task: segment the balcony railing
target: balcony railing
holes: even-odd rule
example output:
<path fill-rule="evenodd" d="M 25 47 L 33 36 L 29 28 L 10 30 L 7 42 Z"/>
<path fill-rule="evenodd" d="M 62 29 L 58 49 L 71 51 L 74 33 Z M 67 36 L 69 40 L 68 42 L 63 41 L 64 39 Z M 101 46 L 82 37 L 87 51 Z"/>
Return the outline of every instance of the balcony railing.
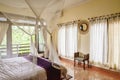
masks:
<path fill-rule="evenodd" d="M 28 44 L 12 44 L 12 54 L 21 54 L 30 53 L 30 44 L 26 43 Z M 7 53 L 7 46 L 5 45 L 0 45 L 0 51 L 1 55 L 6 55 Z"/>

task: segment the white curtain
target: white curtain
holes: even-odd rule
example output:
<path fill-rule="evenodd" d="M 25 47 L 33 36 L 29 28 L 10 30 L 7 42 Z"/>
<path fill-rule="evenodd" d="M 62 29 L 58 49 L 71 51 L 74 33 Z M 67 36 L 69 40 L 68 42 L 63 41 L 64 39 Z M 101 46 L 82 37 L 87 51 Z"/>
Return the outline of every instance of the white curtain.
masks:
<path fill-rule="evenodd" d="M 91 21 L 90 24 L 90 60 L 95 63 L 103 64 L 107 64 L 107 51 L 108 53 L 107 49 L 108 51 L 107 47 L 108 43 L 107 40 L 108 42 L 107 38 L 108 40 L 107 33 L 107 20 L 94 20 L 96 21 Z"/>
<path fill-rule="evenodd" d="M 65 25 L 64 24 L 60 30 L 59 29 L 58 38 L 58 51 L 61 56 L 73 59 L 74 57 L 74 52 L 78 51 L 77 50 L 77 24 L 75 23 L 70 23 L 72 24 Z"/>
<path fill-rule="evenodd" d="M 63 25 L 59 31 L 58 34 L 58 52 L 60 56 L 65 56 L 65 29 L 66 29 L 64 25 Z"/>
<path fill-rule="evenodd" d="M 45 58 L 49 58 L 49 51 L 47 43 L 47 31 L 45 30 L 46 29 L 42 27 L 41 30 L 41 32 L 45 43 L 44 47 L 45 46 L 44 56 Z M 45 25 L 45 27 L 46 27 L 46 26 Z"/>
<path fill-rule="evenodd" d="M 6 23 L 1 23 L 0 21 L 0 46 L 1 44 L 3 39 L 8 29 L 9 25 Z M 1 52 L 0 54 L 0 60 L 1 58 Z"/>
<path fill-rule="evenodd" d="M 116 17 L 118 18 L 111 18 L 109 21 L 109 57 L 108 55 L 109 59 L 108 62 L 110 67 L 116 69 L 120 69 L 120 17 Z"/>
<path fill-rule="evenodd" d="M 37 50 L 33 41 L 32 36 L 35 35 L 35 31 L 32 27 L 31 29 L 29 25 L 26 27 L 25 25 L 21 26 L 16 24 L 18 23 L 14 22 L 18 20 L 28 21 L 30 20 L 25 17 L 22 17 L 16 16 L 6 13 L 2 12 L 5 17 L 10 20 L 10 22 L 17 26 L 17 27 L 27 34 L 31 37 L 31 41 L 30 48 L 31 54 L 37 56 L 38 54 Z M 23 29 L 26 28 L 25 27 L 30 29 L 27 30 Z M 38 26 L 37 24 L 36 27 Z M 29 22 L 29 24 L 30 24 L 30 23 Z"/>
<path fill-rule="evenodd" d="M 4 23 L 0 22 L 0 44 L 1 44 L 4 37 L 8 29 L 9 25 L 6 23 Z"/>
<path fill-rule="evenodd" d="M 49 51 L 50 49 L 49 54 L 49 60 L 52 60 L 50 61 L 58 64 L 61 65 L 61 63 L 57 52 L 54 45 L 53 44 L 54 40 L 53 42 L 53 38 L 51 34 L 50 40 L 50 44 Z"/>

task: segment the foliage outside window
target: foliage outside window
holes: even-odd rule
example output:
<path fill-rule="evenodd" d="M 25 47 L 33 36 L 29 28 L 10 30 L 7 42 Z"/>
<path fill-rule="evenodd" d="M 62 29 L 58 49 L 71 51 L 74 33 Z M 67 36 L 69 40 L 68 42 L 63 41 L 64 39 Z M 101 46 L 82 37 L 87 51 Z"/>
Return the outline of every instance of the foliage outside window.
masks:
<path fill-rule="evenodd" d="M 30 35 L 27 34 L 16 26 L 12 26 L 12 48 L 13 54 L 19 53 L 23 54 L 24 53 L 29 53 L 30 51 L 30 47 L 31 39 Z M 19 26 L 22 28 L 26 31 L 31 32 L 35 31 L 34 30 L 34 27 L 28 26 Z M 33 37 L 33 41 L 35 41 L 35 37 L 33 34 L 32 39 Z"/>

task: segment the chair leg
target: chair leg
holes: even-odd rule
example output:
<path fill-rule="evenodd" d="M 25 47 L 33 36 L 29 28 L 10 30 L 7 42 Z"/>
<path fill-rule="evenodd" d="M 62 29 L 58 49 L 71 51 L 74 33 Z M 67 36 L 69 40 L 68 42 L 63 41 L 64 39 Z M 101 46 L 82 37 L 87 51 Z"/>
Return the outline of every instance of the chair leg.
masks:
<path fill-rule="evenodd" d="M 75 65 L 75 59 L 74 61 L 74 67 Z"/>
<path fill-rule="evenodd" d="M 83 61 L 83 67 L 85 71 L 85 61 Z"/>
<path fill-rule="evenodd" d="M 89 59 L 88 62 L 88 69 L 90 67 L 89 64 Z"/>

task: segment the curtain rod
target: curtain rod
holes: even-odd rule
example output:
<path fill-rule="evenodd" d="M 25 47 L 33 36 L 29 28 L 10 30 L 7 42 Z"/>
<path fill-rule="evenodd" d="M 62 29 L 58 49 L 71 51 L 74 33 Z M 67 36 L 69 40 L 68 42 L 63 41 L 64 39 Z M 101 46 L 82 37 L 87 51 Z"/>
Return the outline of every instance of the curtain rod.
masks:
<path fill-rule="evenodd" d="M 87 19 L 90 20 L 102 18 L 107 19 L 112 17 L 116 17 L 119 16 L 120 18 L 120 13 L 113 13 L 115 14 L 110 14 L 101 16 L 89 18 Z"/>
<path fill-rule="evenodd" d="M 73 23 L 79 23 L 81 21 L 79 20 L 73 20 L 75 21 L 70 21 L 63 23 L 56 24 L 59 26 L 60 25 L 65 25 Z"/>

